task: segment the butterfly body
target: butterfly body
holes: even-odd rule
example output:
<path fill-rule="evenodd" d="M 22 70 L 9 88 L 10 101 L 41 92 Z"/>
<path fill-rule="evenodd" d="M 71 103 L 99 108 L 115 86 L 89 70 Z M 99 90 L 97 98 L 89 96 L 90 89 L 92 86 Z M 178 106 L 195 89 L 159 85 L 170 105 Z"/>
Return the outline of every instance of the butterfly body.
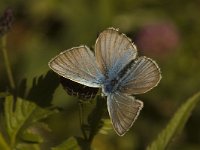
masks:
<path fill-rule="evenodd" d="M 132 95 L 145 93 L 150 90 L 158 84 L 161 78 L 160 70 L 156 62 L 151 59 L 144 56 L 140 57 L 137 57 L 137 51 L 136 47 L 129 38 L 125 35 L 119 33 L 117 29 L 112 28 L 108 28 L 101 33 L 97 39 L 95 45 L 95 54 L 86 46 L 81 46 L 72 48 L 61 53 L 52 59 L 49 63 L 50 68 L 61 76 L 86 86 L 98 88 L 102 88 L 102 92 L 107 98 L 107 102 L 108 112 L 112 122 L 114 129 L 118 135 L 122 136 L 130 129 L 134 122 L 137 118 L 140 112 L 143 107 L 143 102 L 134 98 Z"/>
<path fill-rule="evenodd" d="M 115 92 L 117 89 L 117 82 L 119 82 L 115 79 L 111 79 L 113 80 L 106 80 L 103 85 L 102 87 L 102 91 L 106 96 L 110 94 Z"/>

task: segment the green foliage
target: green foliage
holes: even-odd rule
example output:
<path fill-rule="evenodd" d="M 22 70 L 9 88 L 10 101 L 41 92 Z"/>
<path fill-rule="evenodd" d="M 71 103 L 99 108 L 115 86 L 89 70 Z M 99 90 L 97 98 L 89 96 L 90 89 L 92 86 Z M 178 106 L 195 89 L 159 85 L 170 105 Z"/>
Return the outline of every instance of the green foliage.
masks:
<path fill-rule="evenodd" d="M 31 100 L 38 104 L 38 105 L 42 107 L 46 107 L 51 105 L 51 100 L 52 100 L 55 89 L 57 88 L 59 84 L 58 77 L 53 71 L 48 71 L 46 75 L 45 76 L 41 76 L 38 78 L 34 78 L 33 80 L 32 87 L 29 91 L 27 97 L 28 100 Z M 25 82 L 24 80 L 21 84 L 22 87 L 25 87 L 24 82 Z"/>
<path fill-rule="evenodd" d="M 190 98 L 183 104 L 182 105 L 177 111 L 174 115 L 172 119 L 170 121 L 165 129 L 159 134 L 158 138 L 154 141 L 153 142 L 147 149 L 148 150 L 163 150 L 167 148 L 167 147 L 175 136 L 179 133 L 180 133 L 183 128 L 185 125 L 190 115 L 191 115 L 192 111 L 200 100 L 200 92 L 194 95 L 194 96 Z"/>
<path fill-rule="evenodd" d="M 103 123 L 103 127 L 99 130 L 99 133 L 104 134 L 108 134 L 109 132 L 109 131 L 113 130 L 111 120 L 109 119 L 102 119 Z"/>
<path fill-rule="evenodd" d="M 34 103 L 20 98 L 18 98 L 14 100 L 13 96 L 6 96 L 4 105 L 5 111 L 4 110 L 5 117 L 5 126 L 9 139 L 9 143 L 11 148 L 18 146 L 19 142 L 19 140 L 21 140 L 29 142 L 37 143 L 42 143 L 43 141 L 43 137 L 41 137 L 39 132 L 35 132 L 36 128 L 34 131 L 35 122 L 36 123 L 45 118 L 56 112 L 53 110 L 45 109 L 41 108 Z M 41 124 L 40 123 L 39 127 L 44 129 L 43 126 L 45 125 Z M 32 126 L 32 129 L 29 128 Z"/>
<path fill-rule="evenodd" d="M 5 150 L 10 150 L 9 146 L 6 142 L 2 134 L 0 132 L 0 149 Z"/>
<path fill-rule="evenodd" d="M 28 149 L 38 150 L 45 141 L 47 137 L 44 134 L 44 132 L 49 132 L 51 131 L 47 124 L 46 124 L 41 121 L 58 111 L 52 107 L 46 107 L 51 105 L 51 101 L 53 96 L 53 94 L 59 83 L 57 80 L 57 76 L 50 71 L 44 76 L 40 76 L 38 79 L 34 78 L 32 87 L 28 92 L 27 97 L 26 94 L 27 88 L 26 83 L 26 79 L 22 80 L 21 84 L 19 86 L 17 91 L 17 95 L 13 96 L 5 92 L 1 92 L 0 97 L 5 99 L 3 107 L 4 107 L 4 114 L 0 125 L 2 129 L 4 125 L 5 131 L 0 134 L 0 149 L 8 150 L 11 149 L 27 150 Z M 48 82 L 53 79 L 56 82 Z M 26 98 L 19 98 L 18 96 L 24 97 Z"/>
<path fill-rule="evenodd" d="M 40 128 L 43 127 L 43 123 L 42 125 L 41 123 L 39 127 L 37 126 L 36 128 L 35 126 L 28 128 L 21 132 L 24 132 L 22 133 L 23 139 L 25 139 L 27 141 L 35 143 L 40 143 L 44 142 L 44 139 L 39 135 L 38 134 L 38 129 L 40 126 Z"/>
<path fill-rule="evenodd" d="M 81 150 L 81 149 L 78 144 L 76 139 L 73 137 L 72 137 L 68 138 L 68 139 L 58 146 L 51 149 L 52 150 Z"/>
<path fill-rule="evenodd" d="M 79 149 L 80 146 L 81 149 L 85 149 L 90 150 L 91 148 L 92 142 L 94 138 L 99 132 L 100 130 L 104 125 L 103 119 L 102 119 L 106 109 L 106 103 L 105 99 L 100 96 L 96 96 L 96 97 L 94 100 L 96 104 L 95 105 L 95 106 L 89 114 L 88 114 L 86 123 L 85 121 L 84 123 L 84 114 L 81 114 L 85 111 L 82 109 L 84 109 L 83 105 L 85 104 L 89 104 L 88 102 L 80 101 L 79 102 L 80 108 L 79 106 L 80 112 L 80 119 L 81 129 L 83 136 L 84 137 L 71 138 L 70 138 L 65 142 L 64 142 L 65 144 L 70 143 L 71 143 L 69 148 L 69 150 L 73 149 L 71 148 L 70 147 L 76 147 L 76 149 Z M 74 146 L 78 143 L 79 147 L 76 146 Z M 62 143 L 61 145 L 63 145 Z"/>
<path fill-rule="evenodd" d="M 25 143 L 21 143 L 17 145 L 16 149 L 19 150 L 40 150 L 40 148 L 38 144 L 29 144 Z"/>
<path fill-rule="evenodd" d="M 5 110 L 4 115 L 5 113 L 6 128 L 10 141 L 11 148 L 15 146 L 16 138 L 20 130 L 26 122 L 31 115 L 34 110 L 36 106 L 36 105 L 33 104 L 35 103 L 31 103 L 27 101 L 23 100 L 19 98 L 17 98 L 16 102 L 14 102 L 14 98 L 11 96 L 7 96 L 5 100 L 5 104 L 4 106 Z"/>
<path fill-rule="evenodd" d="M 102 128 L 103 124 L 102 117 L 105 112 L 106 105 L 106 101 L 102 98 L 99 95 L 96 99 L 96 106 L 90 114 L 89 113 L 88 119 L 89 135 L 88 139 L 91 143 L 94 137 L 99 131 Z"/>
<path fill-rule="evenodd" d="M 9 93 L 5 92 L 0 92 L 0 98 L 3 98 L 9 95 Z"/>

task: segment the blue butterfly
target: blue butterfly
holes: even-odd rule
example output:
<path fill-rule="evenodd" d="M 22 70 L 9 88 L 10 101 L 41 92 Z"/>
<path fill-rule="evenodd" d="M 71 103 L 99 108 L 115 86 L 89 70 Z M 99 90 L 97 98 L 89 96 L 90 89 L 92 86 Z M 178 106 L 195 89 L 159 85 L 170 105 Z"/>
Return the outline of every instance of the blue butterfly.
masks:
<path fill-rule="evenodd" d="M 151 59 L 144 56 L 140 57 L 137 56 L 137 51 L 136 47 L 128 37 L 124 34 L 119 33 L 117 29 L 113 28 L 109 28 L 100 33 L 100 34 L 96 41 L 95 46 L 95 54 L 86 46 L 81 46 L 72 48 L 64 51 L 52 59 L 51 59 L 49 63 L 49 67 L 55 72 L 61 76 L 89 87 L 102 88 L 102 92 L 107 98 L 107 106 L 108 110 L 114 129 L 118 135 L 122 136 L 130 129 L 134 122 L 137 118 L 140 112 L 143 107 L 143 102 L 139 100 L 132 96 L 132 95 L 145 93 L 150 90 L 158 84 L 161 78 L 161 73 L 159 68 L 155 61 Z"/>

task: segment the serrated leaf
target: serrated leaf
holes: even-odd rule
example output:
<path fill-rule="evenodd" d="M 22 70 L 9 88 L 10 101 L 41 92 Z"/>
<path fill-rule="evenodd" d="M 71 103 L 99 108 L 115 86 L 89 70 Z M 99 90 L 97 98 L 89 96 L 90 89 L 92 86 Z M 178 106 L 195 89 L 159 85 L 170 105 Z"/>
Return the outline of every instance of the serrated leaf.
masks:
<path fill-rule="evenodd" d="M 180 133 L 188 119 L 192 111 L 200 100 L 200 92 L 194 95 L 194 96 L 190 98 L 184 103 L 182 105 L 176 112 L 173 117 L 169 122 L 165 129 L 159 134 L 157 139 L 149 146 L 148 145 L 147 150 L 165 150 L 175 136 L 179 133 Z"/>
<path fill-rule="evenodd" d="M 17 136 L 20 134 L 20 130 L 23 129 L 22 131 L 29 126 L 39 120 L 49 116 L 50 115 L 54 112 L 53 110 L 51 111 L 52 110 L 43 109 L 39 107 L 34 103 L 20 98 L 17 98 L 15 102 L 14 99 L 12 96 L 7 96 L 5 100 L 4 106 L 5 108 L 5 113 L 4 111 L 6 123 L 6 128 L 8 135 L 10 139 L 10 143 L 11 147 L 14 147 L 16 140 Z"/>
<path fill-rule="evenodd" d="M 65 141 L 61 144 L 56 147 L 55 147 L 50 150 L 81 150 L 81 148 L 79 146 L 77 140 L 73 137 L 71 137 Z"/>
<path fill-rule="evenodd" d="M 27 99 L 33 101 L 38 104 L 38 105 L 42 107 L 46 107 L 51 105 L 51 100 L 52 100 L 55 89 L 58 87 L 59 83 L 58 76 L 54 73 L 52 71 L 48 71 L 46 75 L 44 76 L 42 75 L 38 78 L 34 78 L 33 80 L 32 87 L 29 91 L 28 94 Z"/>
<path fill-rule="evenodd" d="M 35 104 L 28 101 L 23 100 L 19 98 L 18 97 L 16 101 L 14 104 L 14 100 L 12 96 L 7 96 L 5 100 L 5 106 L 4 104 L 5 112 L 6 126 L 7 132 L 10 138 L 11 143 L 12 147 L 15 143 L 16 137 L 19 131 L 28 119 L 31 114 L 35 108 L 36 106 Z"/>

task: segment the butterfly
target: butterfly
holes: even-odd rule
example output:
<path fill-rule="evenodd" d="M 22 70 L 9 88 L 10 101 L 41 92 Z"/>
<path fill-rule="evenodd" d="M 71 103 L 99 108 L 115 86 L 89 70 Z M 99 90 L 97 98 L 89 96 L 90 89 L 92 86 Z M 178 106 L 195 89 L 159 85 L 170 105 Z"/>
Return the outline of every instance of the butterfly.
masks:
<path fill-rule="evenodd" d="M 59 54 L 50 60 L 48 64 L 51 69 L 58 74 L 63 77 L 84 85 L 90 87 L 97 88 L 101 88 L 103 93 L 107 98 L 107 106 L 109 115 L 114 129 L 119 136 L 122 136 L 130 129 L 137 118 L 140 112 L 143 107 L 143 102 L 135 98 L 133 95 L 140 94 L 144 93 L 150 90 L 158 84 L 161 79 L 161 74 L 160 69 L 155 61 L 145 56 L 137 57 L 137 49 L 133 42 L 125 34 L 121 33 L 116 29 L 111 27 L 106 29 L 100 33 L 96 41 L 95 46 L 95 54 L 86 46 L 73 47 L 73 48 L 64 51 Z"/>

